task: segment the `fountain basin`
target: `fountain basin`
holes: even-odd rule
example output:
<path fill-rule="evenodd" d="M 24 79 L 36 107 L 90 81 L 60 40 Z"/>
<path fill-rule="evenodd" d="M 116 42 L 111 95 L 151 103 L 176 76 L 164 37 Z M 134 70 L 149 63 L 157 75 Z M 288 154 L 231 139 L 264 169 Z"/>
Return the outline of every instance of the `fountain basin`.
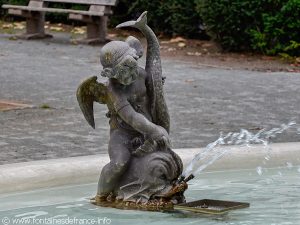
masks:
<path fill-rule="evenodd" d="M 0 202 L 0 219 L 7 218 L 11 221 L 18 218 L 37 219 L 52 219 L 52 224 L 58 224 L 53 219 L 72 219 L 76 218 L 87 219 L 96 219 L 104 224 L 104 218 L 110 219 L 110 224 L 139 224 L 143 223 L 164 224 L 181 224 L 200 223 L 205 225 L 212 224 L 252 224 L 269 225 L 274 224 L 279 225 L 297 224 L 300 220 L 300 195 L 299 191 L 300 185 L 300 143 L 288 143 L 284 144 L 273 144 L 269 155 L 271 159 L 264 165 L 263 163 L 265 152 L 261 145 L 250 148 L 226 146 L 231 149 L 223 158 L 217 161 L 196 177 L 197 179 L 191 180 L 186 196 L 188 202 L 200 199 L 215 199 L 242 202 L 250 202 L 250 208 L 233 212 L 223 215 L 200 216 L 189 213 L 173 213 L 169 214 L 156 212 L 146 212 L 96 207 L 89 202 L 89 198 L 94 196 L 96 191 L 98 176 L 103 165 L 108 161 L 108 157 L 104 155 L 77 157 L 63 159 L 47 160 L 4 165 L 0 166 Z M 177 149 L 176 151 L 186 165 L 200 149 Z M 256 169 L 259 165 L 262 169 L 262 173 L 257 173 Z"/>

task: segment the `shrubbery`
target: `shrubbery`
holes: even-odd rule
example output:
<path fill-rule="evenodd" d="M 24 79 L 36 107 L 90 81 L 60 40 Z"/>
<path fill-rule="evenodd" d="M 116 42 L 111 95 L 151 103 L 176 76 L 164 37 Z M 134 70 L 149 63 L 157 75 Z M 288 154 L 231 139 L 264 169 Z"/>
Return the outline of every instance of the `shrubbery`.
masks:
<path fill-rule="evenodd" d="M 121 22 L 131 19 L 136 18 L 144 11 L 149 11 L 148 16 L 148 21 L 150 26 L 158 33 L 160 32 L 169 35 L 182 35 L 190 37 L 198 35 L 200 31 L 199 27 L 201 23 L 200 17 L 196 11 L 196 5 L 193 0 L 150 0 L 120 0 L 115 10 L 111 21 L 113 26 Z"/>
<path fill-rule="evenodd" d="M 47 13 L 46 16 L 46 20 L 50 20 L 52 22 L 63 23 L 70 24 L 75 22 L 73 20 L 73 22 L 67 19 L 68 18 L 67 14 L 55 13 Z M 55 3 L 49 3 L 49 7 L 68 8 L 82 10 L 88 10 L 88 6 L 86 5 L 80 5 L 76 4 L 72 5 L 73 4 Z M 30 0 L 0 0 L 0 5 L 4 4 L 21 5 L 28 5 L 29 1 Z M 0 15 L 3 16 L 5 11 L 1 7 Z"/>
<path fill-rule="evenodd" d="M 253 49 L 258 50 L 264 53 L 273 55 L 279 53 L 283 54 L 286 53 L 292 55 L 300 55 L 300 0 L 290 0 L 283 4 L 277 4 L 278 10 L 277 12 L 266 12 L 262 14 L 262 25 L 260 28 L 249 30 L 250 34 L 252 37 L 252 45 Z"/>
<path fill-rule="evenodd" d="M 8 2 L 8 0 L 0 0 L 0 18 L 4 16 L 5 12 L 4 8 L 3 10 L 1 6 L 4 4 L 7 4 Z"/>
<path fill-rule="evenodd" d="M 286 53 L 292 55 L 300 55 L 300 0 L 261 0 L 257 1 L 249 0 L 195 0 L 199 14 L 204 22 L 208 33 L 218 41 L 224 49 L 238 51 L 249 50 L 253 50 L 272 55 L 280 53 Z"/>
<path fill-rule="evenodd" d="M 207 34 L 214 38 L 225 50 L 238 51 L 256 51 L 272 55 L 279 54 L 300 55 L 300 0 L 195 0 L 119 0 L 118 4 L 114 9 L 114 14 L 111 18 L 110 25 L 113 27 L 119 23 L 138 17 L 145 10 L 149 11 L 148 16 L 149 25 L 154 29 L 156 33 L 163 33 L 169 35 L 180 35 L 188 37 L 204 37 L 203 24 L 205 25 Z M 68 22 L 65 14 L 47 14 L 47 19 L 53 22 Z M 1 5 L 6 3 L 26 5 L 29 0 L 0 0 Z M 78 6 L 69 4 L 66 6 L 73 8 Z M 3 14 L 3 10 L 1 10 L 0 15 Z"/>
<path fill-rule="evenodd" d="M 157 0 L 119 0 L 117 6 L 113 8 L 114 14 L 111 18 L 110 26 L 113 27 L 119 23 L 136 18 L 144 11 L 149 10 L 148 19 L 150 26 L 154 28 L 157 33 L 163 33 L 169 35 L 182 35 L 190 37 L 193 37 L 199 34 L 199 26 L 201 23 L 199 15 L 195 9 L 196 5 L 193 0 L 163 0 L 165 1 Z M 0 0 L 0 4 L 4 4 L 9 2 L 11 4 L 27 5 L 30 0 Z M 47 18 L 54 22 L 61 22 L 60 19 L 64 18 L 64 14 L 47 14 Z M 73 5 L 72 8 L 76 7 L 76 5 Z M 62 21 L 65 22 L 65 19 Z"/>

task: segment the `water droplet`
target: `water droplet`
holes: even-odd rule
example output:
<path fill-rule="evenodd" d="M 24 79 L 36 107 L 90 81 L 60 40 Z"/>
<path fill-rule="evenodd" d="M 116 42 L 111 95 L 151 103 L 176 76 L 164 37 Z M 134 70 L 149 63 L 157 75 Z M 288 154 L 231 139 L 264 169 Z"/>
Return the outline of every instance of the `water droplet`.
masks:
<path fill-rule="evenodd" d="M 289 162 L 285 163 L 287 164 L 287 168 L 289 168 L 289 169 L 293 167 L 293 164 Z"/>
<path fill-rule="evenodd" d="M 256 168 L 257 173 L 260 175 L 262 175 L 262 168 L 260 166 Z"/>
<path fill-rule="evenodd" d="M 298 171 L 300 174 L 300 168 L 299 166 Z"/>
<path fill-rule="evenodd" d="M 281 176 L 282 176 L 282 174 L 279 170 L 278 175 Z"/>
<path fill-rule="evenodd" d="M 209 143 L 206 147 L 202 152 L 197 154 L 194 158 L 188 165 L 184 171 L 183 174 L 197 173 L 200 172 L 220 158 L 225 154 L 227 150 L 225 151 L 221 150 L 221 152 L 218 147 L 224 145 L 230 144 L 250 147 L 257 143 L 262 144 L 267 151 L 265 154 L 263 164 L 267 164 L 267 163 L 271 158 L 269 154 L 271 150 L 269 143 L 270 138 L 274 138 L 282 133 L 297 124 L 294 122 L 289 122 L 291 123 L 281 125 L 277 128 L 273 128 L 269 130 L 262 129 L 256 133 L 253 133 L 245 129 L 241 129 L 240 132 L 230 132 L 225 135 L 221 132 L 219 138 L 213 142 Z M 262 173 L 262 167 L 257 167 L 256 171 L 260 176 Z M 286 163 L 288 168 L 292 168 L 294 166 L 290 163 Z M 300 128 L 298 128 L 297 131 L 300 136 Z"/>

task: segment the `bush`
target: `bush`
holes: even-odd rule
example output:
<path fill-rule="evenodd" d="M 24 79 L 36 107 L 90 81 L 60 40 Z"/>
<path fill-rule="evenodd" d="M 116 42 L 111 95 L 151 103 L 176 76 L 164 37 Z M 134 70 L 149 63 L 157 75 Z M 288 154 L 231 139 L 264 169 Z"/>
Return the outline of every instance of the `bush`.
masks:
<path fill-rule="evenodd" d="M 219 42 L 224 49 L 238 51 L 249 50 L 253 50 L 272 55 L 282 52 L 286 52 L 295 55 L 299 55 L 300 29 L 300 0 L 260 0 L 256 1 L 250 0 L 195 0 L 197 6 L 197 10 L 204 22 L 207 30 L 210 35 Z"/>
<path fill-rule="evenodd" d="M 8 0 L 0 0 L 0 18 L 4 16 L 5 14 L 5 8 L 4 10 L 1 6 L 4 4 L 7 4 L 8 2 Z"/>
<path fill-rule="evenodd" d="M 296 56 L 300 54 L 300 0 L 289 0 L 284 4 L 280 5 L 280 8 L 277 13 L 266 12 L 262 14 L 262 26 L 255 29 L 251 29 L 249 32 L 252 37 L 252 45 L 253 49 L 258 50 L 264 53 L 272 55 L 280 53 L 281 54 L 287 54 Z"/>
<path fill-rule="evenodd" d="M 200 28 L 201 21 L 199 15 L 196 10 L 196 5 L 193 0 L 154 0 L 150 1 L 146 0 L 119 0 L 117 6 L 113 8 L 114 13 L 110 21 L 110 26 L 113 27 L 122 22 L 136 18 L 144 11 L 149 11 L 148 17 L 149 25 L 158 33 L 163 33 L 169 35 L 181 35 L 189 37 L 194 37 L 204 33 Z M 67 20 L 67 16 L 63 14 L 58 14 L 46 13 L 46 19 L 55 22 L 71 23 Z M 21 5 L 27 5 L 30 0 L 0 0 L 0 4 L 7 3 Z M 67 4 L 62 4 L 70 8 L 83 9 L 83 4 L 82 6 Z M 63 5 L 59 3 L 56 3 L 48 5 L 52 7 Z M 3 17 L 3 9 L 1 12 Z"/>
<path fill-rule="evenodd" d="M 148 11 L 148 24 L 153 28 L 155 32 L 159 33 L 163 33 L 169 35 L 181 35 L 191 37 L 198 35 L 202 32 L 199 27 L 201 23 L 200 17 L 196 11 L 196 5 L 194 1 L 184 0 L 167 0 L 163 1 L 159 0 L 154 0 L 150 1 L 146 0 L 120 0 L 117 6 L 114 10 L 114 16 L 112 17 L 111 24 L 113 27 L 119 23 L 136 18 L 144 11 Z"/>

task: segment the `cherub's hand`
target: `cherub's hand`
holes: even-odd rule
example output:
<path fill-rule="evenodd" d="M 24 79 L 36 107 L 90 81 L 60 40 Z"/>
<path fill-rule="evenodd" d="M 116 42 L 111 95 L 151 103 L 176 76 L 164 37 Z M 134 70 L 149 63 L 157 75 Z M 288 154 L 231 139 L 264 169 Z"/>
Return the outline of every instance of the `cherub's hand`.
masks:
<path fill-rule="evenodd" d="M 157 125 L 157 127 L 155 128 L 157 128 L 153 134 L 151 134 L 150 138 L 155 141 L 157 142 L 155 143 L 157 143 L 159 147 L 164 149 L 168 147 L 170 147 L 170 143 L 169 136 L 166 130 L 162 127 Z"/>

